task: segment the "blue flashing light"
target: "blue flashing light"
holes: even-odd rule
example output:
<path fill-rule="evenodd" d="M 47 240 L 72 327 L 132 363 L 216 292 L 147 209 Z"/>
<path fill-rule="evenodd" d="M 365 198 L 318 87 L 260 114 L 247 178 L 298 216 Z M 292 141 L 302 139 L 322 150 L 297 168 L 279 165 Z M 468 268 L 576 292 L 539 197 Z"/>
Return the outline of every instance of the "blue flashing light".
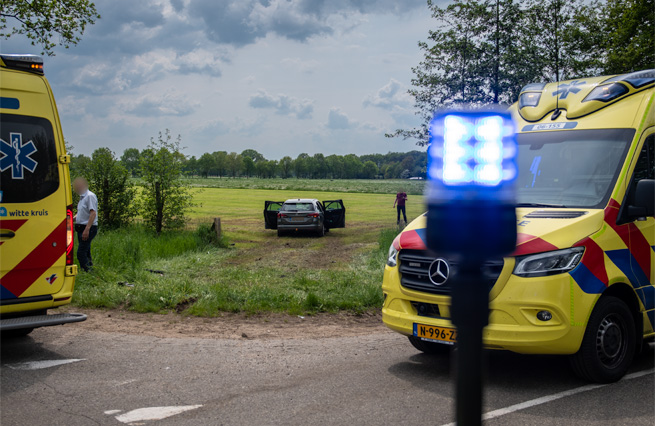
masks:
<path fill-rule="evenodd" d="M 517 176 L 516 158 L 517 148 L 514 126 L 509 113 L 485 111 L 481 112 L 453 112 L 436 116 L 431 125 L 431 145 L 429 151 L 430 164 L 428 170 L 429 179 L 442 182 L 445 187 L 496 187 L 513 182 Z"/>

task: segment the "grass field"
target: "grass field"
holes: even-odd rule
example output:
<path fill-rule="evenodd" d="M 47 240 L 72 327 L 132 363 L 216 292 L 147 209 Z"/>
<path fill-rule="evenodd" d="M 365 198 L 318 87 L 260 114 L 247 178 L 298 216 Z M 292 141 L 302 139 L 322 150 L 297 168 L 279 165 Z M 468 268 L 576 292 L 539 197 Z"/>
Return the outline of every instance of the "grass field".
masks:
<path fill-rule="evenodd" d="M 204 187 L 241 189 L 261 189 L 295 191 L 306 191 L 321 192 L 328 191 L 346 193 L 375 193 L 394 194 L 400 189 L 411 195 L 423 195 L 425 181 L 419 180 L 393 180 L 339 179 L 334 180 L 326 179 L 297 179 L 293 178 L 285 179 L 278 178 L 270 179 L 248 178 L 223 178 L 190 178 L 186 180 L 193 186 Z"/>
<path fill-rule="evenodd" d="M 220 188 L 210 187 L 192 189 L 197 206 L 191 214 L 188 229 L 156 236 L 139 226 L 117 231 L 101 232 L 93 244 L 95 271 L 90 274 L 81 273 L 78 278 L 74 303 L 83 307 L 123 308 L 143 312 L 177 311 L 199 316 L 214 316 L 224 312 L 284 312 L 292 314 L 306 314 L 344 310 L 360 312 L 379 307 L 382 301 L 380 288 L 386 252 L 397 231 L 393 206 L 394 194 L 347 192 L 328 191 L 333 188 L 328 186 L 319 191 Z M 265 200 L 281 201 L 299 197 L 325 200 L 342 199 L 346 207 L 346 228 L 332 230 L 323 238 L 302 235 L 278 238 L 276 232 L 264 229 L 263 210 Z M 209 244 L 202 231 L 194 230 L 200 225 L 205 231 L 213 217 L 220 217 L 228 244 L 225 248 Z M 407 217 L 411 220 L 423 212 L 422 196 L 409 196 Z"/>

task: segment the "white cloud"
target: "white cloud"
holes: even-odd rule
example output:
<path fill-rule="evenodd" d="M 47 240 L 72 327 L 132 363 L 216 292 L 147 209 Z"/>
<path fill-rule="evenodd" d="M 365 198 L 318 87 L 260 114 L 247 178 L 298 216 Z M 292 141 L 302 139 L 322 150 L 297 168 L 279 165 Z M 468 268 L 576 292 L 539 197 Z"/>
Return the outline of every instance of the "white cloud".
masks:
<path fill-rule="evenodd" d="M 185 116 L 193 113 L 198 106 L 198 103 L 189 99 L 184 95 L 177 93 L 167 93 L 160 95 L 150 93 L 127 101 L 122 104 L 122 110 L 133 115 L 144 117 L 173 116 Z"/>
<path fill-rule="evenodd" d="M 363 103 L 366 106 L 371 106 L 386 109 L 393 109 L 397 107 L 404 109 L 410 107 L 412 103 L 412 99 L 402 83 L 392 78 L 387 84 L 380 88 L 377 92 L 366 97 Z"/>
<path fill-rule="evenodd" d="M 357 123 L 353 121 L 344 113 L 338 108 L 331 108 L 328 114 L 328 119 L 326 127 L 330 129 L 337 130 L 344 130 L 351 129 L 357 127 Z"/>
<path fill-rule="evenodd" d="M 308 119 L 312 118 L 313 110 L 313 101 L 306 99 L 301 100 L 294 97 L 283 94 L 273 95 L 268 94 L 265 90 L 261 89 L 255 94 L 250 96 L 249 103 L 250 107 L 258 109 L 274 109 L 278 115 L 293 115 L 300 119 Z"/>

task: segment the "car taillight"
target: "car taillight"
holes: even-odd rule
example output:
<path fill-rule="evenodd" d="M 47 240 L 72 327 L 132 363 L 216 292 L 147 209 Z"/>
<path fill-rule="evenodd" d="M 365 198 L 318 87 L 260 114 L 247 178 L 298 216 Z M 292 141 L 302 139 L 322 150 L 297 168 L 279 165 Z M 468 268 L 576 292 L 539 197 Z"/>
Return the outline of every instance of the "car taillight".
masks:
<path fill-rule="evenodd" d="M 321 215 L 318 213 L 310 213 L 312 214 L 308 214 L 308 217 L 318 218 Z"/>
<path fill-rule="evenodd" d="M 278 213 L 277 217 L 280 218 L 287 218 L 288 216 L 286 214 Z"/>
<path fill-rule="evenodd" d="M 74 234 L 73 217 L 72 205 L 68 205 L 66 213 L 66 265 L 71 265 L 74 263 L 73 258 Z"/>

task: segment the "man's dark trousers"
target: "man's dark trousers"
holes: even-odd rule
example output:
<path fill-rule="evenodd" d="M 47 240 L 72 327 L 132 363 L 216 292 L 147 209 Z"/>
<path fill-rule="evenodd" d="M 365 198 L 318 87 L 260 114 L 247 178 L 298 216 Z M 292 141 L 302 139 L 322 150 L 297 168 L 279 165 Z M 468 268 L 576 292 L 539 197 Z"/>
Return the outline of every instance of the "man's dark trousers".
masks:
<path fill-rule="evenodd" d="M 75 229 L 78 235 L 78 244 L 77 257 L 81 267 L 83 270 L 88 272 L 93 265 L 91 253 L 91 243 L 94 238 L 97 234 L 98 226 L 91 226 L 89 230 L 89 235 L 86 241 L 83 240 L 83 233 L 87 225 L 75 225 Z"/>
<path fill-rule="evenodd" d="M 405 205 L 397 205 L 397 221 L 398 225 L 400 222 L 400 218 L 401 212 L 402 212 L 405 224 L 406 222 L 407 224 L 406 209 Z"/>

